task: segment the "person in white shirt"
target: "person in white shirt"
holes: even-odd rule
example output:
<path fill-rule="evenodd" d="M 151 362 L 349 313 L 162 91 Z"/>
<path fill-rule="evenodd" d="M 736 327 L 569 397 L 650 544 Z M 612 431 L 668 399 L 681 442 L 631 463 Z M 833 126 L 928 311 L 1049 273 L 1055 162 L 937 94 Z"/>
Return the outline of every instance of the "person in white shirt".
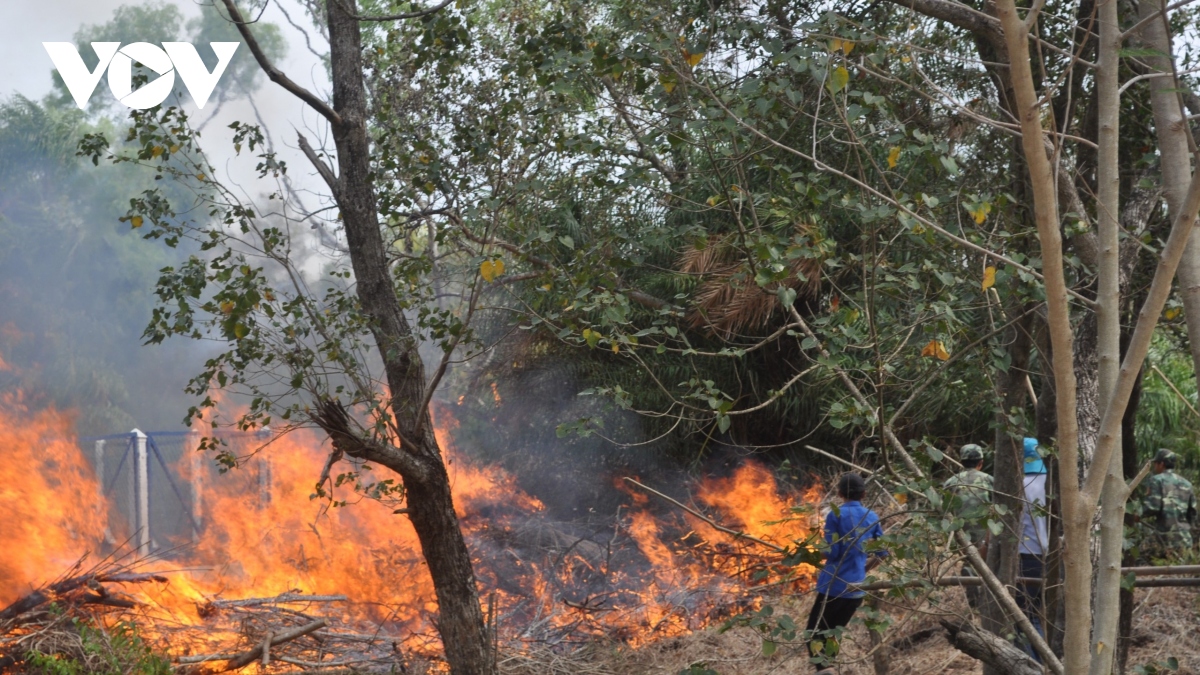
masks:
<path fill-rule="evenodd" d="M 1047 472 L 1043 458 L 1039 452 L 1037 439 L 1026 437 L 1024 441 L 1024 453 L 1023 508 L 1021 519 L 1021 539 L 1019 544 L 1020 562 L 1020 576 L 1039 579 L 1044 578 L 1045 556 L 1048 544 L 1048 535 L 1046 511 L 1047 497 L 1046 486 Z M 1021 584 L 1017 600 L 1021 608 L 1040 635 L 1045 635 L 1042 625 L 1043 598 L 1041 585 Z M 1024 645 L 1027 652 L 1040 663 L 1040 659 L 1029 645 Z"/>

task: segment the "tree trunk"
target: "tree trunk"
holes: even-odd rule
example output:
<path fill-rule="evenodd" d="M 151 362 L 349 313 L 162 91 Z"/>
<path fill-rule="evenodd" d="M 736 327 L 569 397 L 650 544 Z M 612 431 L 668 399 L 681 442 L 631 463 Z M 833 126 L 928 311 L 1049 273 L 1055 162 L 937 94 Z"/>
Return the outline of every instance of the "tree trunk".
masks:
<path fill-rule="evenodd" d="M 1115 387 L 1120 366 L 1120 245 L 1119 241 L 1120 177 L 1118 164 L 1119 144 L 1119 52 L 1121 44 L 1118 3 L 1112 0 L 1097 4 L 1099 34 L 1096 79 L 1098 136 L 1097 167 L 1097 227 L 1099 243 L 1098 283 L 1096 316 L 1097 328 L 1097 410 L 1106 410 Z M 1125 506 L 1124 482 L 1121 472 L 1121 457 L 1114 452 L 1105 466 L 1096 466 L 1095 470 L 1108 472 L 1101 495 L 1099 560 L 1097 566 L 1097 588 L 1093 614 L 1092 657 L 1089 669 L 1090 675 L 1110 675 L 1116 644 L 1120 594 L 1104 592 L 1119 587 Z M 1089 447 L 1081 438 L 1081 447 Z"/>
<path fill-rule="evenodd" d="M 872 658 L 873 670 L 876 675 L 889 675 L 889 663 L 890 657 L 888 645 L 884 644 L 884 635 L 882 631 L 871 629 L 869 632 L 869 645 L 873 651 Z M 877 595 L 871 595 L 867 602 L 870 607 L 876 611 L 880 611 L 880 603 Z"/>
<path fill-rule="evenodd" d="M 1076 327 L 1074 342 L 1074 371 L 1077 383 L 1077 393 L 1076 422 L 1078 430 L 1078 446 L 1079 460 L 1076 473 L 1082 478 L 1091 465 L 1099 433 L 1102 409 L 1100 395 L 1100 380 L 1098 376 L 1099 346 L 1099 325 L 1097 313 L 1085 310 L 1086 312 Z"/>
<path fill-rule="evenodd" d="M 1063 645 L 1064 608 L 1062 588 L 1062 512 L 1060 480 L 1061 467 L 1055 454 L 1046 459 L 1048 474 L 1048 548 L 1046 560 L 1044 595 L 1046 602 L 1046 641 L 1056 653 L 1061 654 Z M 1036 426 L 1038 439 L 1054 439 L 1057 435 L 1057 426 L 1053 372 L 1050 366 L 1051 350 L 1047 329 L 1043 326 L 1036 334 L 1036 344 L 1042 363 L 1043 376 L 1036 409 Z"/>
<path fill-rule="evenodd" d="M 426 379 L 416 340 L 402 309 L 388 266 L 385 247 L 378 219 L 376 196 L 371 175 L 371 156 L 359 21 L 349 14 L 357 10 L 354 0 L 327 3 L 334 109 L 342 120 L 331 128 L 337 151 L 338 178 L 336 199 L 342 215 L 358 296 L 364 313 L 370 318 L 371 329 L 384 365 L 391 398 L 390 407 L 399 436 L 401 461 L 379 460 L 398 472 L 403 479 L 409 516 L 418 537 L 435 588 L 439 609 L 437 625 L 452 674 L 474 675 L 494 672 L 471 560 L 454 510 L 449 478 L 431 427 L 428 409 L 421 409 L 426 397 Z"/>
<path fill-rule="evenodd" d="M 1148 79 L 1155 131 L 1157 136 L 1163 187 L 1171 221 L 1177 218 L 1183 203 L 1192 174 L 1189 149 L 1189 130 L 1177 91 L 1179 84 L 1171 77 L 1153 77 Z M 1200 375 L 1200 240 L 1191 237 L 1177 271 L 1179 289 L 1184 305 L 1190 348 L 1196 375 Z M 1142 0 L 1138 3 L 1139 19 L 1146 21 L 1138 36 L 1143 46 L 1153 51 L 1138 59 L 1152 72 L 1167 73 L 1173 72 L 1173 57 L 1165 20 L 1157 16 L 1163 9 L 1163 0 Z"/>
<path fill-rule="evenodd" d="M 999 580 L 1007 586 L 1013 585 L 1019 566 L 1019 538 L 1021 530 L 1023 471 L 1023 443 L 1024 429 L 1012 429 L 1007 422 L 1012 415 L 1023 417 L 1020 413 L 1025 410 L 1027 393 L 1024 378 L 1028 369 L 1032 340 L 1033 315 L 1026 313 L 1026 317 L 1003 333 L 1011 360 L 1010 368 L 996 375 L 996 396 L 999 403 L 996 413 L 996 427 L 994 439 L 994 502 L 1006 508 L 1005 514 L 1000 517 L 1003 527 L 1001 533 L 993 539 L 988 549 L 987 563 Z M 990 594 L 984 593 L 981 608 L 983 630 L 1006 637 L 1012 632 L 1012 622 Z M 985 674 L 999 673 L 992 664 L 985 661 Z M 1022 312 L 1027 308 L 1013 308 L 1013 313 Z"/>
<path fill-rule="evenodd" d="M 1038 95 L 1034 88 L 1028 41 L 1028 28 L 1018 14 L 1013 0 L 1000 0 L 995 6 L 1008 46 L 1010 67 L 1026 165 L 1030 173 L 1034 199 L 1034 210 L 1042 252 L 1044 278 L 1055 380 L 1059 454 L 1064 469 L 1061 473 L 1065 536 L 1067 619 L 1065 649 L 1066 667 L 1076 669 L 1088 663 L 1091 619 L 1091 562 L 1088 554 L 1090 517 L 1079 498 L 1079 480 L 1074 470 L 1078 463 L 1077 424 L 1074 415 L 1076 407 L 1076 387 L 1073 357 L 1073 339 L 1063 262 L 1062 243 L 1054 175 L 1046 155 Z"/>
<path fill-rule="evenodd" d="M 1125 480 L 1132 480 L 1139 471 L 1136 437 L 1136 419 L 1142 387 L 1142 376 L 1140 373 L 1122 421 L 1122 470 Z M 1134 593 L 1131 589 L 1121 588 L 1120 593 L 1117 646 L 1113 671 L 1119 675 L 1125 674 L 1133 632 Z M 1122 566 L 1131 566 L 1135 564 L 1133 557 L 1127 552 L 1122 557 Z"/>

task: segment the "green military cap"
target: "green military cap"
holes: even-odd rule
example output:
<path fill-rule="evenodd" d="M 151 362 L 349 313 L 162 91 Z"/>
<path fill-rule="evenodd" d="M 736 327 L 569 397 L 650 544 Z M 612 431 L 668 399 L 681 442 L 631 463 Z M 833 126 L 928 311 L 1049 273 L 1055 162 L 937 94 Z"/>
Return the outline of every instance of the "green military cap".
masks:
<path fill-rule="evenodd" d="M 978 444 L 965 444 L 960 449 L 960 461 L 977 461 L 983 459 L 983 449 Z"/>
<path fill-rule="evenodd" d="M 1162 462 L 1167 465 L 1173 467 L 1177 458 L 1175 453 L 1165 448 L 1160 448 L 1153 459 L 1153 462 Z"/>

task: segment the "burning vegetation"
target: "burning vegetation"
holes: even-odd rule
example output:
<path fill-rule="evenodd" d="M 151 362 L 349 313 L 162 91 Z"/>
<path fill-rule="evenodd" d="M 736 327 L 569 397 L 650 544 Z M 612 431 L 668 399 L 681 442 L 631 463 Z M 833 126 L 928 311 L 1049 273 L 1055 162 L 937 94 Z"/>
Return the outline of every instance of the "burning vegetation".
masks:
<path fill-rule="evenodd" d="M 224 672 L 255 663 L 268 672 L 381 672 L 438 666 L 437 606 L 434 590 L 401 501 L 384 491 L 353 491 L 347 483 L 367 482 L 368 466 L 335 480 L 334 501 L 314 498 L 314 484 L 329 454 L 318 437 L 306 431 L 240 441 L 254 456 L 240 469 L 219 475 L 189 451 L 173 469 L 191 490 L 190 541 L 156 540 L 156 553 L 141 559 L 120 543 L 135 538 L 71 431 L 71 416 L 50 410 L 35 411 L 11 396 L 0 405 L 0 440 L 11 454 L 0 502 L 6 517 L 6 548 L 0 560 L 0 640 L 0 667 L 17 673 L 50 659 L 83 663 L 102 652 L 120 652 L 179 673 Z M 780 568 L 778 550 L 808 540 L 815 529 L 807 507 L 815 498 L 781 487 L 767 468 L 747 462 L 726 478 L 705 480 L 693 487 L 694 513 L 646 493 L 636 481 L 617 480 L 627 506 L 602 524 L 554 521 L 543 504 L 500 469 L 472 465 L 454 445 L 455 422 L 445 405 L 437 410 L 436 434 L 448 460 L 457 508 L 473 558 L 496 654 L 547 649 L 565 653 L 601 639 L 635 646 L 694 631 L 761 604 L 760 591 L 785 584 L 808 585 L 811 568 Z M 99 562 L 78 562 L 89 550 L 100 555 Z"/>

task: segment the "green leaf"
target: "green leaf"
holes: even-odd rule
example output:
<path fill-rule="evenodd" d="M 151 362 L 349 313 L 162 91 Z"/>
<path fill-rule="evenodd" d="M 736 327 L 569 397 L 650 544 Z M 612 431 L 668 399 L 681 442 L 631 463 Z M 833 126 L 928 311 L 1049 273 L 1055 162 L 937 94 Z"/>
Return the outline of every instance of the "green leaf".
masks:
<path fill-rule="evenodd" d="M 762 650 L 763 656 L 767 657 L 771 656 L 776 652 L 777 648 L 777 644 L 772 641 L 764 639 L 762 645 Z"/>
<path fill-rule="evenodd" d="M 790 308 L 794 303 L 797 296 L 796 290 L 792 288 L 784 286 L 780 286 L 776 292 L 778 298 L 781 304 L 785 308 Z"/>
<path fill-rule="evenodd" d="M 1132 591 L 1134 587 L 1134 584 L 1137 578 L 1135 574 L 1131 572 L 1131 573 L 1124 575 L 1121 580 L 1121 588 L 1128 591 Z"/>

